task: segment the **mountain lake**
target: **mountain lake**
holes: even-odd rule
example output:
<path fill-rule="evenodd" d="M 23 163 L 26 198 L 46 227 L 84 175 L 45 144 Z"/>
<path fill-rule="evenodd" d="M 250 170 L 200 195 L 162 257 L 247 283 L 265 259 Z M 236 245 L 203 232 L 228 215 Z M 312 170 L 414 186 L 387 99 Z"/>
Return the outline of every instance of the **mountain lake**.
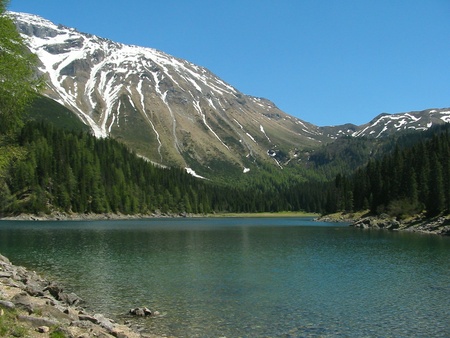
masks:
<path fill-rule="evenodd" d="M 309 218 L 187 218 L 101 221 L 0 221 L 0 252 L 17 265 L 22 265 L 62 284 L 68 292 L 74 292 L 85 300 L 84 307 L 120 321 L 130 320 L 144 331 L 165 336 L 186 337 L 450 337 L 450 238 L 406 232 L 355 229 L 345 224 L 316 222 Z M 127 318 L 128 309 L 142 306 L 161 312 L 159 316 L 144 318 Z"/>

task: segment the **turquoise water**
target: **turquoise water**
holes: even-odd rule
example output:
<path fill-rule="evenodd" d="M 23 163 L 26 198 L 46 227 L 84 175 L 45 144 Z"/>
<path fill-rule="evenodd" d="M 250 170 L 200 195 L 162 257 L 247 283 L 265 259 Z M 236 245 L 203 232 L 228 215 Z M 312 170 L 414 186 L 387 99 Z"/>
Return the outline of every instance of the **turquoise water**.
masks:
<path fill-rule="evenodd" d="M 57 280 L 84 299 L 88 308 L 120 320 L 131 307 L 144 306 L 162 312 L 159 318 L 138 319 L 137 323 L 150 332 L 180 337 L 450 337 L 450 238 L 428 235 L 356 229 L 343 225 L 315 222 L 305 218 L 238 219 L 164 219 L 84 222 L 26 222 L 0 221 L 0 252 L 16 264 L 25 266 Z"/>

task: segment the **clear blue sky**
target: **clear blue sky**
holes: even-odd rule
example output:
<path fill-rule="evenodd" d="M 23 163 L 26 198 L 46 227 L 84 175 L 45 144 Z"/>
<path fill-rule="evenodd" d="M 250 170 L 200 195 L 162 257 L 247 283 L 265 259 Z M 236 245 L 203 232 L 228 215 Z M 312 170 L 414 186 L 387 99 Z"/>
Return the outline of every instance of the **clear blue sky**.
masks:
<path fill-rule="evenodd" d="M 236 88 L 246 94 L 270 99 L 285 112 L 317 125 L 334 125 L 347 123 L 364 124 L 382 112 L 393 113 L 432 108 L 450 107 L 450 0 L 163 0 L 130 0 L 122 1 L 100 0 L 11 0 L 9 10 L 38 14 L 56 23 L 124 43 L 154 48 L 205 67 Z"/>

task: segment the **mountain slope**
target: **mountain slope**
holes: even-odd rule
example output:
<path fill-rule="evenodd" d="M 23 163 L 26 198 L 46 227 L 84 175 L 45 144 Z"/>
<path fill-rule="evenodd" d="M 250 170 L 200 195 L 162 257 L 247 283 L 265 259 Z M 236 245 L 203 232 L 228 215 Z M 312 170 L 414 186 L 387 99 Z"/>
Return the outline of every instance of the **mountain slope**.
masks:
<path fill-rule="evenodd" d="M 84 123 L 90 126 L 96 136 L 101 137 L 112 136 L 125 142 L 143 156 L 164 165 L 194 166 L 204 172 L 215 163 L 227 163 L 245 172 L 256 161 L 272 161 L 277 149 L 292 150 L 298 145 L 314 146 L 323 139 L 317 127 L 281 112 L 271 101 L 245 95 L 224 82 L 206 69 L 156 50 L 117 43 L 52 23 L 37 16 L 12 12 L 19 30 L 26 38 L 30 50 L 38 55 L 41 62 L 39 70 L 48 77 L 48 88 L 45 94 L 74 111 Z"/>
<path fill-rule="evenodd" d="M 339 136 L 345 136 L 377 138 L 388 136 L 401 131 L 413 131 L 411 130 L 422 131 L 427 130 L 433 126 L 446 123 L 450 123 L 450 108 L 446 108 L 444 109 L 429 109 L 421 111 L 392 114 L 380 114 L 368 123 L 358 126 L 352 124 L 348 124 L 340 126 L 326 127 L 321 127 L 320 130 L 326 135 L 332 138 L 335 138 Z"/>
<path fill-rule="evenodd" d="M 126 144 L 140 155 L 160 165 L 185 167 L 207 178 L 212 178 L 219 173 L 246 173 L 266 162 L 278 168 L 307 159 L 310 152 L 323 144 L 329 143 L 341 136 L 380 138 L 404 130 L 425 130 L 435 124 L 450 122 L 450 109 L 438 109 L 390 115 L 382 114 L 370 122 L 361 126 L 351 125 L 319 127 L 284 113 L 268 100 L 245 95 L 204 68 L 154 49 L 127 45 L 115 42 L 59 25 L 34 15 L 19 13 L 10 13 L 32 52 L 38 55 L 40 62 L 39 71 L 47 77 L 48 87 L 44 94 L 74 112 L 92 131 L 97 137 L 113 137 Z"/>

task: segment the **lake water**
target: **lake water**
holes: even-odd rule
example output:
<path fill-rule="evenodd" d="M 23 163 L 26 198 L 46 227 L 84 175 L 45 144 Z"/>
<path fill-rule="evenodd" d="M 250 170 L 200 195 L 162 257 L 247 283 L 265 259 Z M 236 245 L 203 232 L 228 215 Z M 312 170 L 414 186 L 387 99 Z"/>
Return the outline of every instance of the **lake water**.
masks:
<path fill-rule="evenodd" d="M 36 222 L 0 221 L 0 253 L 10 258 L 13 263 L 26 266 L 58 281 L 84 299 L 88 309 L 119 319 L 132 307 L 145 306 L 161 312 L 161 317 L 135 320 L 148 332 L 181 337 L 450 337 L 450 238 L 419 234 L 355 229 L 344 225 L 315 222 L 306 218 L 244 218 L 204 219 L 153 219 L 147 220 Z"/>

